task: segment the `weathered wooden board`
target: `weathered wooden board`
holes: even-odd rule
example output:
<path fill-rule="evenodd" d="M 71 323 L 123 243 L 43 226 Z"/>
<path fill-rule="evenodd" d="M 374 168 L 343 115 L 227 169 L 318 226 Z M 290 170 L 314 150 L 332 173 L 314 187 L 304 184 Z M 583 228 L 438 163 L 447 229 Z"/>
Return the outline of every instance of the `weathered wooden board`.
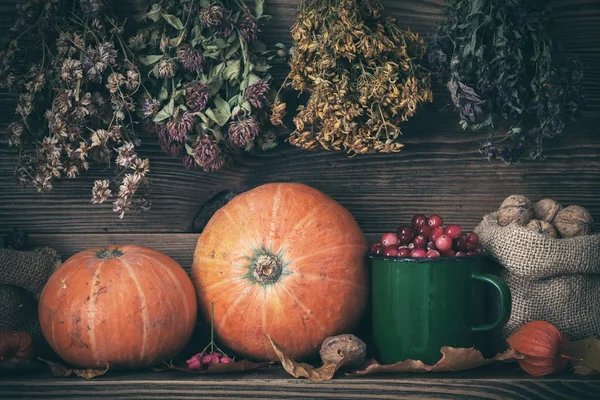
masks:
<path fill-rule="evenodd" d="M 339 377 L 327 382 L 315 383 L 291 378 L 277 366 L 269 370 L 250 373 L 223 375 L 194 375 L 183 373 L 157 373 L 143 372 L 112 374 L 87 381 L 80 378 L 54 378 L 50 376 L 33 376 L 25 378 L 0 379 L 0 399 L 36 399 L 45 398 L 78 399 L 100 398 L 113 399 L 201 399 L 224 398 L 277 399 L 303 398 L 354 399 L 446 399 L 469 400 L 481 399 L 496 400 L 583 400 L 600 398 L 600 379 L 567 375 L 540 379 L 509 371 L 503 367 L 501 373 L 496 369 L 445 374 L 405 374 L 356 378 Z"/>

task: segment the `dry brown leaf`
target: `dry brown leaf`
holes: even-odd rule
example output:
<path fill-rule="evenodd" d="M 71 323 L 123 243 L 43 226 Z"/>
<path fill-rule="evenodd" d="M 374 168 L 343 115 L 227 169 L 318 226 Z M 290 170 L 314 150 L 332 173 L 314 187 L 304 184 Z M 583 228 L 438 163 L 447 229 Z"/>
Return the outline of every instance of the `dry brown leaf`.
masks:
<path fill-rule="evenodd" d="M 86 379 L 90 379 L 99 376 L 104 375 L 108 371 L 109 367 L 108 364 L 105 370 L 88 369 L 70 369 L 59 363 L 52 362 L 41 358 L 38 360 L 45 362 L 48 366 L 53 375 L 59 377 L 67 377 L 73 374 Z"/>
<path fill-rule="evenodd" d="M 418 360 L 408 360 L 399 362 L 394 364 L 384 365 L 380 364 L 374 359 L 369 361 L 365 367 L 349 375 L 368 375 L 380 373 L 411 372 L 436 372 L 459 371 L 476 368 L 490 364 L 496 361 L 512 361 L 520 357 L 513 351 L 508 351 L 504 353 L 499 353 L 494 357 L 486 360 L 479 351 L 473 348 L 454 348 L 445 346 L 441 348 L 442 358 L 433 366 L 425 364 Z"/>
<path fill-rule="evenodd" d="M 600 374 L 600 341 L 594 337 L 589 337 L 582 340 L 572 342 L 570 348 L 569 355 L 574 358 L 570 360 L 574 373 L 581 375 L 591 375 Z"/>
<path fill-rule="evenodd" d="M 254 370 L 270 366 L 273 362 L 265 362 L 255 363 L 248 360 L 243 360 L 239 361 L 236 361 L 232 363 L 222 363 L 209 365 L 208 369 L 196 370 L 190 369 L 185 365 L 181 366 L 171 363 L 167 364 L 163 367 L 153 368 L 153 371 L 160 372 L 172 370 L 175 370 L 193 373 L 214 373 L 212 374 L 220 373 L 241 372 L 250 370 Z"/>
<path fill-rule="evenodd" d="M 331 363 L 325 364 L 319 368 L 315 368 L 308 364 L 304 363 L 298 363 L 294 361 L 285 354 L 283 349 L 268 335 L 267 335 L 275 352 L 280 360 L 283 367 L 289 374 L 297 378 L 303 377 L 313 382 L 320 382 L 330 380 L 341 365 L 345 358 L 341 357 L 336 363 Z"/>

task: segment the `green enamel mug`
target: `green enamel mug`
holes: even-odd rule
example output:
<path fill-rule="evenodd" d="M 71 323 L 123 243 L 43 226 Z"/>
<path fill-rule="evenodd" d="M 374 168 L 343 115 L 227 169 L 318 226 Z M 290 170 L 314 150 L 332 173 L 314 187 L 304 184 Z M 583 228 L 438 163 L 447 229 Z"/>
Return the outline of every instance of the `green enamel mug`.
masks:
<path fill-rule="evenodd" d="M 490 263 L 486 252 L 480 254 L 463 257 L 416 258 L 387 258 L 383 256 L 370 256 L 372 296 L 372 339 L 376 359 L 382 364 L 391 364 L 409 359 L 420 360 L 431 366 L 442 358 L 440 350 L 444 346 L 463 348 L 475 347 L 485 353 L 489 332 L 499 328 L 509 320 L 511 308 L 511 297 L 509 288 L 503 280 L 486 272 Z M 498 304 L 486 305 L 486 293 L 489 289 L 496 290 Z M 497 310 L 497 316 L 488 315 L 489 309 Z"/>

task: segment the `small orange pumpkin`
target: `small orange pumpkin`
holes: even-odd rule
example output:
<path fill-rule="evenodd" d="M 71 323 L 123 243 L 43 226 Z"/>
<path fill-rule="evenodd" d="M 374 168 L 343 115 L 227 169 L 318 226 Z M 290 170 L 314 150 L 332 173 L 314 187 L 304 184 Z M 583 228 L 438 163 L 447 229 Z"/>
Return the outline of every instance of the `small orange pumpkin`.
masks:
<path fill-rule="evenodd" d="M 112 369 L 147 367 L 163 361 L 167 361 L 181 351 L 192 335 L 197 315 L 197 301 L 191 280 L 178 263 L 163 253 L 139 246 L 126 245 L 86 250 L 72 256 L 51 276 L 42 293 L 39 304 L 39 313 L 42 333 L 54 351 L 68 363 L 82 368 L 104 368 L 107 364 Z"/>
<path fill-rule="evenodd" d="M 215 313 L 215 333 L 221 343 L 243 356 L 260 360 L 269 360 L 277 358 L 266 335 L 271 336 L 294 360 L 316 355 L 324 338 L 347 332 L 354 327 L 365 309 L 368 283 L 365 263 L 366 241 L 354 218 L 344 207 L 325 194 L 306 185 L 293 183 L 264 184 L 238 196 L 215 213 L 206 226 L 197 243 L 192 270 L 192 279 L 196 287 L 201 311 L 208 317 L 213 300 Z"/>

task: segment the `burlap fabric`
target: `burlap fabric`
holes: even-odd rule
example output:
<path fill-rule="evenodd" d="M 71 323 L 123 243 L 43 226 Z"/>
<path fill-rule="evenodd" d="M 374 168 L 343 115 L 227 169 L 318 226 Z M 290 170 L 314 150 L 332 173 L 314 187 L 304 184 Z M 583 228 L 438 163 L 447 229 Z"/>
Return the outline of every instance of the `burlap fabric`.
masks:
<path fill-rule="evenodd" d="M 27 332 L 35 339 L 42 339 L 37 312 L 37 301 L 45 284 L 58 265 L 60 265 L 60 260 L 53 250 L 46 248 L 30 252 L 20 251 L 9 249 L 0 249 L 0 329 L 5 328 Z"/>
<path fill-rule="evenodd" d="M 503 267 L 501 276 L 511 288 L 512 302 L 512 310 L 510 320 L 501 331 L 503 341 L 525 323 L 534 320 L 544 320 L 553 324 L 571 340 L 577 340 L 592 336 L 600 337 L 600 235 L 591 235 L 572 238 L 555 239 L 534 232 L 514 224 L 504 227 L 497 225 L 496 212 L 485 216 L 483 220 L 474 230 L 480 237 L 480 242 Z"/>

